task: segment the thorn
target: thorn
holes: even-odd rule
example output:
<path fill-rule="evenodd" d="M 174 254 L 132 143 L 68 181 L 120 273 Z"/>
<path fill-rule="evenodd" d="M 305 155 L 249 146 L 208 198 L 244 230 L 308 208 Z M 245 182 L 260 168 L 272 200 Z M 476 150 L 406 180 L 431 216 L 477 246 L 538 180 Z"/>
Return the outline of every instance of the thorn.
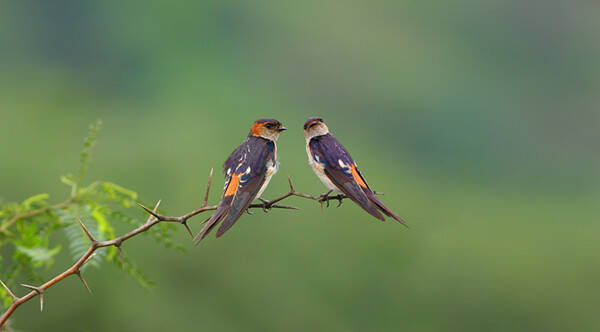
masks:
<path fill-rule="evenodd" d="M 161 202 L 160 198 L 155 205 L 154 210 L 156 212 L 161 203 Z"/>
<path fill-rule="evenodd" d="M 22 284 L 20 285 L 24 287 L 30 289 L 34 291 L 39 295 L 40 295 L 40 311 L 43 311 L 43 296 L 44 290 L 43 288 L 25 284 Z"/>
<path fill-rule="evenodd" d="M 93 253 L 86 259 L 82 265 L 83 265 L 89 262 L 96 254 L 95 252 Z"/>
<path fill-rule="evenodd" d="M 12 293 L 12 292 L 5 284 L 1 279 L 0 282 L 9 295 L 13 300 L 13 301 L 18 299 L 19 298 Z"/>
<path fill-rule="evenodd" d="M 374 195 L 378 195 L 383 196 L 384 194 L 385 193 L 374 191 L 373 190 Z"/>
<path fill-rule="evenodd" d="M 80 270 L 78 270 L 74 273 L 77 274 L 80 279 L 85 287 L 91 295 L 92 293 L 92 292 L 83 276 L 82 275 Z"/>
<path fill-rule="evenodd" d="M 154 209 L 153 210 L 154 213 L 156 213 L 161 202 L 160 198 L 155 205 Z M 153 214 L 149 216 L 146 222 L 149 223 L 154 215 L 155 214 Z"/>
<path fill-rule="evenodd" d="M 82 219 L 77 218 L 83 230 L 92 243 L 92 244 L 96 244 L 97 242 L 85 226 L 81 220 Z"/>
<path fill-rule="evenodd" d="M 251 212 L 250 209 L 246 209 L 246 213 L 249 215 L 253 215 L 255 214 Z"/>
<path fill-rule="evenodd" d="M 296 191 L 295 190 L 292 183 L 290 176 L 288 174 L 288 184 L 289 182 L 290 189 L 292 193 Z"/>
<path fill-rule="evenodd" d="M 119 252 L 120 260 L 122 265 L 121 268 L 122 266 L 122 271 L 124 271 L 125 266 L 124 259 L 121 247 L 121 245 L 115 245 L 117 248 Z"/>
<path fill-rule="evenodd" d="M 296 210 L 300 210 L 300 208 L 292 206 L 288 206 L 284 205 L 275 204 L 271 207 L 276 208 L 283 209 Z"/>
<path fill-rule="evenodd" d="M 143 205 L 139 203 L 137 203 L 141 208 L 145 210 L 145 211 L 153 216 L 158 219 L 161 220 L 161 217 L 156 213 Z"/>
<path fill-rule="evenodd" d="M 213 174 L 214 168 L 211 168 L 211 170 L 209 174 L 209 178 L 208 179 L 204 197 L 202 207 L 203 205 L 203 207 L 207 205 L 208 198 L 212 181 Z"/>
<path fill-rule="evenodd" d="M 193 234 L 187 223 L 187 220 L 183 220 L 181 223 L 186 229 L 192 238 L 195 236 Z"/>

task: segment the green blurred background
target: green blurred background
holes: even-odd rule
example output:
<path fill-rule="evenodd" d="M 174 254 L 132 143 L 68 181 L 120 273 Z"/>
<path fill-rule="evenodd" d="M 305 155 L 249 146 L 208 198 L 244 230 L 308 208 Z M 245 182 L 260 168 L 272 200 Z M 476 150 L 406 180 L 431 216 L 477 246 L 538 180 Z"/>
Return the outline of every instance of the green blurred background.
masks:
<path fill-rule="evenodd" d="M 190 249 L 185 255 L 159 247 L 148 237 L 135 238 L 123 250 L 158 285 L 150 292 L 109 264 L 86 274 L 94 293 L 90 297 L 74 277 L 47 291 L 43 314 L 32 301 L 14 313 L 13 325 L 23 331 L 596 331 L 600 326 L 599 206 L 600 4 L 592 1 L 363 1 L 245 2 L 222 1 L 4 1 L 0 6 L 0 198 L 5 201 L 20 201 L 36 193 L 49 192 L 54 203 L 69 196 L 58 176 L 76 170 L 86 126 L 98 117 L 105 120 L 87 179 L 109 180 L 138 191 L 143 201 L 163 200 L 164 212 L 176 216 L 199 206 L 210 167 L 218 170 L 229 153 L 243 140 L 255 118 L 275 117 L 290 128 L 279 140 L 280 171 L 264 195 L 271 198 L 286 191 L 288 173 L 300 191 L 317 195 L 325 190 L 307 164 L 301 125 L 308 116 L 321 115 L 339 140 L 348 148 L 373 188 L 386 194 L 381 200 L 407 220 L 410 230 L 393 221 L 380 223 L 351 203 L 321 212 L 316 203 L 290 198 L 302 211 L 275 211 L 244 216 L 225 236 L 217 240 L 212 236 L 195 248 L 182 228 L 176 238 Z M 49 278 L 72 263 L 66 250 L 44 277 Z M 223 179 L 217 176 L 210 201 L 217 202 Z M 198 232 L 202 217 L 196 218 L 190 226 Z"/>

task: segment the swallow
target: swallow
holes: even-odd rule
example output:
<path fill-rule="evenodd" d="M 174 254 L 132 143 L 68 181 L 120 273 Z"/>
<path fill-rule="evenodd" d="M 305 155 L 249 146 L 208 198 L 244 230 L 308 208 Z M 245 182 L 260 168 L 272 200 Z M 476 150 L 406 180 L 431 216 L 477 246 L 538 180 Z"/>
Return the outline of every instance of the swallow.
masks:
<path fill-rule="evenodd" d="M 349 198 L 374 217 L 385 222 L 385 215 L 405 224 L 404 220 L 395 214 L 378 199 L 370 188 L 350 155 L 334 136 L 330 134 L 329 130 L 322 118 L 314 117 L 309 119 L 305 122 L 303 130 L 306 141 L 306 149 L 309 163 L 316 175 L 321 181 L 330 191 L 322 196 L 326 198 L 331 191 L 337 193 L 341 204 L 341 193 Z"/>
<path fill-rule="evenodd" d="M 240 217 L 246 211 L 253 200 L 260 197 L 268 185 L 272 177 L 277 172 L 278 167 L 276 142 L 279 136 L 286 128 L 278 121 L 274 119 L 260 119 L 254 122 L 246 139 L 232 152 L 223 165 L 223 170 L 226 179 L 222 198 L 216 210 L 206 222 L 203 228 L 194 239 L 197 245 L 205 237 L 222 221 L 221 225 L 217 231 L 216 237 L 223 235 Z"/>

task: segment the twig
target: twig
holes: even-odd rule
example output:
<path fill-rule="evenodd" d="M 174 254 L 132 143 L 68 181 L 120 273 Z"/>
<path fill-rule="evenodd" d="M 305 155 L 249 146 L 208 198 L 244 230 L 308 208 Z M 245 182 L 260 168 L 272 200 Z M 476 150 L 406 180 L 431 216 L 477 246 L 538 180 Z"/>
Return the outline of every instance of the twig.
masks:
<path fill-rule="evenodd" d="M 97 186 L 101 182 L 94 182 L 81 190 L 77 193 L 72 195 L 66 200 L 60 203 L 55 204 L 29 211 L 18 214 L 15 214 L 12 218 L 2 225 L 0 227 L 0 233 L 7 233 L 9 228 L 17 221 L 21 219 L 30 217 L 38 215 L 46 212 L 50 210 L 59 210 L 64 208 Z"/>
<path fill-rule="evenodd" d="M 20 219 L 25 218 L 31 217 L 45 212 L 52 209 L 53 210 L 61 209 L 65 207 L 75 200 L 77 196 L 72 196 L 63 202 L 49 206 L 44 207 L 37 209 L 14 215 L 11 219 L 1 226 L 0 227 L 0 233 L 6 233 L 9 227 L 13 224 Z"/>

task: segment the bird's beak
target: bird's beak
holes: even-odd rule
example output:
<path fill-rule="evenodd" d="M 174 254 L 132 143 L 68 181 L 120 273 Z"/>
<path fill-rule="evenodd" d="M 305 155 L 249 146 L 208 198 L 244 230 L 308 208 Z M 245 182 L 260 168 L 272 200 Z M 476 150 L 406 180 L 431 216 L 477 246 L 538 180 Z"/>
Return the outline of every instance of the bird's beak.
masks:
<path fill-rule="evenodd" d="M 276 130 L 280 132 L 287 130 L 287 128 L 285 127 L 281 127 Z"/>

